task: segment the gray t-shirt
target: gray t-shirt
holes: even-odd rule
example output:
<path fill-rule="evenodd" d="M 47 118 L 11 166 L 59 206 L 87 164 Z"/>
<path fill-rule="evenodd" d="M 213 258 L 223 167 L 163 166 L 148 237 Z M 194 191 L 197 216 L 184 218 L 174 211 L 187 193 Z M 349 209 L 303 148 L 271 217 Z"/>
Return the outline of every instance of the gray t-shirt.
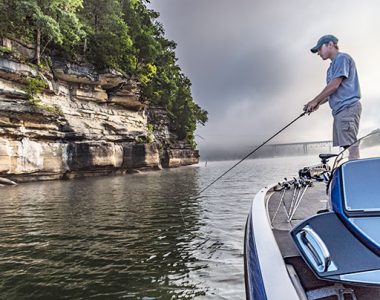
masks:
<path fill-rule="evenodd" d="M 329 104 L 332 110 L 332 114 L 335 115 L 341 111 L 345 108 L 350 106 L 357 102 L 361 97 L 360 87 L 356 68 L 354 60 L 347 54 L 339 52 L 333 60 L 330 65 L 327 71 L 327 83 L 334 79 L 339 77 L 343 77 L 343 81 L 338 88 L 333 94 L 329 96 Z"/>

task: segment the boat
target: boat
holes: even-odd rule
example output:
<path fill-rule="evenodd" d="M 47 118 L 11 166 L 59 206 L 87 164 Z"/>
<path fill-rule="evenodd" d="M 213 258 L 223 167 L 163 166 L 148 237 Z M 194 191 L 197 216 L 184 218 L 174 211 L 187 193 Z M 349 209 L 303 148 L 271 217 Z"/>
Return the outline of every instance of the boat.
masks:
<path fill-rule="evenodd" d="M 265 187 L 258 192 L 254 198 L 246 223 L 244 243 L 244 259 L 246 298 L 250 300 L 272 300 L 284 299 L 289 300 L 340 299 L 380 299 L 380 134 L 380 130 L 376 130 L 359 140 L 347 149 L 337 154 L 320 154 L 316 165 L 299 170 L 297 177 Z M 360 159 L 348 160 L 348 153 L 352 147 L 359 147 Z"/>

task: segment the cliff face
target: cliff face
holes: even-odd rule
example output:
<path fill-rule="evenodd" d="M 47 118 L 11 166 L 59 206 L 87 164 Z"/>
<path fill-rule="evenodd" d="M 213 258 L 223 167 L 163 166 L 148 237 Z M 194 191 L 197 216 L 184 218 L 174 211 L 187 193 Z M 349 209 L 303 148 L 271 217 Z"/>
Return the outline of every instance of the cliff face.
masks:
<path fill-rule="evenodd" d="M 199 155 L 197 150 L 192 150 L 190 146 L 177 139 L 170 129 L 170 122 L 166 113 L 162 108 L 151 105 L 140 98 L 138 82 L 132 78 L 127 78 L 115 71 L 109 70 L 102 73 L 96 72 L 91 66 L 70 64 L 66 62 L 53 61 L 45 71 L 41 72 L 31 65 L 22 62 L 14 53 L 28 54 L 28 49 L 17 43 L 7 40 L 2 43 L 15 52 L 10 55 L 4 53 L 0 59 L 0 175 L 16 181 L 45 180 L 94 175 L 129 172 L 140 169 L 158 169 L 162 167 L 175 167 L 197 163 Z M 31 102 L 28 92 L 30 85 L 30 79 L 40 77 L 47 85 Z"/>

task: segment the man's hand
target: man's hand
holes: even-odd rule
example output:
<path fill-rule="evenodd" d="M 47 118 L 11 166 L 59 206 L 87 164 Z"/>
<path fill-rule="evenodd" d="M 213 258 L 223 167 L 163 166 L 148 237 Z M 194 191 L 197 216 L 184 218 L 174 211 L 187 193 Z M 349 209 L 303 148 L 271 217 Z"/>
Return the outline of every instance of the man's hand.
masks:
<path fill-rule="evenodd" d="M 310 113 L 315 111 L 319 108 L 320 104 L 321 103 L 315 100 L 313 100 L 304 105 L 304 111 Z"/>
<path fill-rule="evenodd" d="M 318 95 L 312 100 L 307 103 L 304 107 L 304 111 L 310 114 L 311 113 L 317 110 L 321 104 L 323 104 L 328 101 L 328 97 L 334 93 L 337 90 L 344 78 L 343 76 L 334 79 L 329 82 L 319 95 Z"/>

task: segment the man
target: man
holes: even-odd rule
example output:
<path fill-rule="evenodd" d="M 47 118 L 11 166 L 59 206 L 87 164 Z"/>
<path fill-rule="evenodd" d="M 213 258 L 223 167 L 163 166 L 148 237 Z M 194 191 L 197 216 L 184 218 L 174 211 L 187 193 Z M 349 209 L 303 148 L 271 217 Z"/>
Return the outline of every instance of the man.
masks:
<path fill-rule="evenodd" d="M 327 71 L 327 85 L 316 97 L 304 106 L 304 110 L 310 113 L 316 111 L 320 105 L 328 101 L 331 108 L 334 120 L 333 127 L 333 146 L 338 146 L 346 148 L 357 140 L 361 111 L 362 110 L 360 101 L 361 95 L 357 71 L 354 60 L 346 53 L 339 52 L 338 39 L 332 35 L 325 35 L 320 38 L 315 46 L 311 50 L 312 53 L 316 53 L 324 60 L 330 59 L 331 63 Z M 359 159 L 359 154 L 358 145 L 349 148 L 349 159 Z"/>

